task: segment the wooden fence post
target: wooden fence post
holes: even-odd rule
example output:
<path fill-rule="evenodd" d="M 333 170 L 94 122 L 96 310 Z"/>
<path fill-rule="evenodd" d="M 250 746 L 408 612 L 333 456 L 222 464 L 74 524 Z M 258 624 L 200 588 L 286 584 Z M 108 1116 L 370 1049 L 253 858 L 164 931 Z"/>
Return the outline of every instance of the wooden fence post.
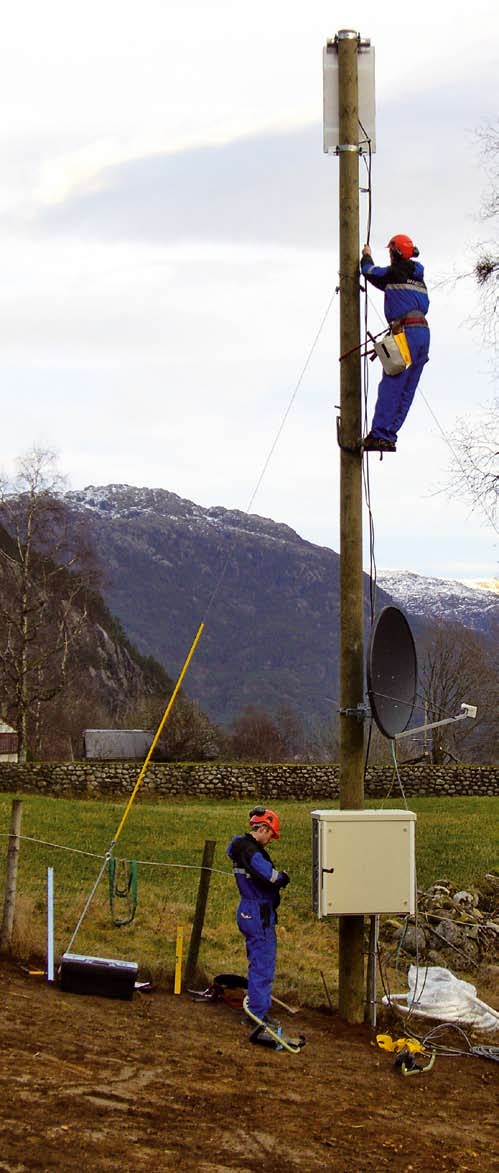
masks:
<path fill-rule="evenodd" d="M 193 922 L 188 954 L 184 977 L 184 984 L 186 988 L 195 979 L 202 932 L 211 877 L 211 870 L 217 841 L 207 840 L 204 845 L 196 907 Z"/>
<path fill-rule="evenodd" d="M 20 836 L 22 812 L 22 800 L 15 798 L 12 802 L 8 852 L 7 857 L 6 882 L 2 924 L 0 932 L 0 953 L 9 952 L 11 946 L 15 909 L 18 859 L 20 847 Z"/>

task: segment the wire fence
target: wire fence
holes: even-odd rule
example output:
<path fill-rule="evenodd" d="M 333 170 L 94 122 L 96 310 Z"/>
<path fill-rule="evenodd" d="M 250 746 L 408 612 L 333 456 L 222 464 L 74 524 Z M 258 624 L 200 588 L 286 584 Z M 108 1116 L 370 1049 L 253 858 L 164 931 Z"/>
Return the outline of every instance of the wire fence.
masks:
<path fill-rule="evenodd" d="M 235 920 L 238 896 L 225 848 L 232 836 L 247 829 L 248 803 L 243 800 L 180 800 L 176 802 L 138 802 L 113 855 L 117 862 L 119 887 L 123 887 L 124 869 L 134 859 L 137 865 L 137 909 L 132 923 L 117 928 L 113 923 L 107 866 L 74 941 L 72 935 L 101 869 L 123 806 L 106 800 L 69 800 L 29 795 L 24 797 L 12 953 L 17 960 L 43 970 L 46 957 L 47 915 L 47 867 L 54 868 L 54 934 L 56 967 L 71 941 L 71 953 L 139 963 L 139 978 L 173 990 L 177 927 L 184 929 L 184 964 L 188 954 L 206 840 L 216 841 L 195 984 L 202 989 L 221 972 L 246 973 L 245 946 Z M 279 915 L 277 989 L 285 998 L 310 1004 L 323 1004 L 322 970 L 333 995 L 337 987 L 337 926 L 316 919 L 311 910 L 310 818 L 306 803 L 291 801 L 280 804 L 286 832 L 272 850 L 274 863 L 291 871 L 292 883 L 285 893 Z M 12 795 L 0 794 L 0 911 L 3 904 Z M 130 897 L 114 898 L 115 919 L 127 919 Z"/>
<path fill-rule="evenodd" d="M 25 795 L 23 805 L 12 954 L 18 960 L 41 970 L 46 964 L 47 914 L 47 867 L 54 870 L 54 934 L 56 966 L 72 940 L 71 953 L 138 962 L 140 978 L 173 989 L 177 927 L 184 928 L 184 961 L 187 955 L 206 840 L 216 841 L 199 958 L 197 989 L 207 985 L 218 972 L 246 973 L 245 948 L 235 920 L 238 897 L 225 847 L 233 835 L 246 830 L 249 809 L 245 800 L 191 800 L 138 803 L 115 852 L 118 887 L 125 890 L 132 859 L 137 865 L 137 909 L 132 923 L 117 928 L 112 919 L 128 919 L 132 894 L 116 895 L 111 909 L 107 854 L 122 805 L 104 800 L 74 800 Z M 275 865 L 289 871 L 292 881 L 283 896 L 278 929 L 277 991 L 289 1001 L 301 1001 L 311 1005 L 324 1005 L 323 973 L 332 996 L 336 1000 L 338 947 L 336 918 L 317 919 L 311 910 L 311 849 L 310 802 L 289 800 L 278 805 L 284 833 L 271 850 Z M 418 873 L 422 886 L 448 875 L 463 887 L 490 870 L 494 843 L 492 797 L 453 800 L 416 800 Z M 12 795 L 0 794 L 0 917 L 4 900 Z M 410 959 L 402 945 L 392 957 L 393 948 L 384 946 L 386 982 L 400 991 Z M 74 941 L 72 937 L 103 864 L 102 878 Z M 315 805 L 331 806 L 326 797 Z"/>
<path fill-rule="evenodd" d="M 196 903 L 202 864 L 202 851 L 191 850 L 189 859 L 136 859 L 136 909 L 131 883 L 131 859 L 116 855 L 115 885 L 111 887 L 106 854 L 51 841 L 32 835 L 21 835 L 17 877 L 17 890 L 12 947 L 13 954 L 22 960 L 40 965 L 46 954 L 47 924 L 47 868 L 54 868 L 54 938 L 56 965 L 70 944 L 74 953 L 137 961 L 144 975 L 167 980 L 174 969 L 177 926 L 183 926 L 187 946 Z M 234 919 L 236 900 L 230 867 L 214 866 L 210 871 L 210 888 L 204 927 L 201 969 L 224 969 L 228 951 L 241 965 L 241 951 Z M 9 833 L 8 829 L 0 831 L 0 900 L 3 908 Z M 76 937 L 72 937 L 89 895 L 102 869 L 102 877 Z"/>

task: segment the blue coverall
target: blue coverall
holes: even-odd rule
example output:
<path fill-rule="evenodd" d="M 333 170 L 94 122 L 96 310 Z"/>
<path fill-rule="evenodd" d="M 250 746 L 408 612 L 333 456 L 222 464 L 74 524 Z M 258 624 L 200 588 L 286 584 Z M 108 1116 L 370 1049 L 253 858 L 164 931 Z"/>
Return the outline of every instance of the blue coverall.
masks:
<path fill-rule="evenodd" d="M 378 388 L 378 395 L 371 428 L 373 437 L 395 443 L 397 439 L 397 434 L 409 411 L 424 366 L 429 358 L 430 331 L 424 318 L 429 306 L 429 298 L 424 279 L 424 268 L 420 262 L 401 258 L 386 267 L 376 266 L 370 256 L 363 256 L 361 260 L 361 270 L 367 281 L 384 291 L 384 313 L 389 324 L 399 321 L 403 324 L 412 360 L 411 365 L 399 374 L 391 376 L 384 372 Z"/>
<path fill-rule="evenodd" d="M 244 835 L 234 837 L 227 848 L 227 854 L 233 863 L 233 870 L 240 896 L 236 919 L 238 927 L 245 939 L 248 968 L 248 1008 L 257 1018 L 264 1019 L 270 1008 L 276 960 L 276 911 L 280 901 L 280 890 L 288 883 L 289 877 L 275 868 L 266 850 L 260 846 L 249 832 Z"/>

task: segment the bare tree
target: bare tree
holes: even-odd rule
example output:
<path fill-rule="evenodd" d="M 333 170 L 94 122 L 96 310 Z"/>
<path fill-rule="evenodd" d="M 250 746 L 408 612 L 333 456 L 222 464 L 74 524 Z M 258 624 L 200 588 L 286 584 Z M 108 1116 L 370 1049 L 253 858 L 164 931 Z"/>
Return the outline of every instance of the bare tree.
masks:
<path fill-rule="evenodd" d="M 434 626 L 433 636 L 423 660 L 420 675 L 421 694 L 428 723 L 459 715 L 463 701 L 477 705 L 477 719 L 434 729 L 432 741 L 432 759 L 436 765 L 449 758 L 480 760 L 492 759 L 497 748 L 495 741 L 495 721 L 497 677 L 491 654 L 479 634 L 456 624 L 443 624 Z"/>
<path fill-rule="evenodd" d="M 310 762 L 337 762 L 339 758 L 338 723 L 337 714 L 332 711 L 331 718 L 324 720 L 317 718 L 308 718 L 305 722 L 305 739 L 304 760 Z"/>
<path fill-rule="evenodd" d="M 499 454 L 499 413 L 496 405 L 491 405 L 472 419 L 465 417 L 458 418 L 451 440 L 459 455 L 459 463 L 454 463 L 450 486 L 452 493 L 469 499 L 473 507 L 480 507 L 494 528 L 497 528 L 497 504 L 499 492 L 498 458 Z"/>
<path fill-rule="evenodd" d="M 497 355 L 499 339 L 498 333 L 499 325 L 499 242 L 493 226 L 492 238 L 480 243 L 478 249 L 473 269 L 473 273 L 479 289 L 481 308 L 481 320 L 484 339 Z M 482 157 L 490 186 L 484 194 L 480 217 L 483 222 L 495 222 L 499 216 L 499 124 L 483 127 L 476 133 L 481 145 Z"/>
<path fill-rule="evenodd" d="M 475 416 L 458 418 L 449 439 L 455 456 L 444 488 L 449 493 L 467 498 L 473 506 L 480 508 L 491 525 L 496 529 L 497 501 L 499 486 L 497 463 L 499 452 L 499 423 L 498 402 L 496 397 Z M 499 126 L 491 125 L 476 131 L 489 186 L 484 193 L 480 215 L 481 221 L 491 224 L 491 237 L 479 243 L 476 249 L 471 271 L 461 276 L 473 278 L 477 284 L 479 297 L 479 310 L 472 324 L 478 324 L 486 346 L 490 348 L 495 369 L 499 353 L 499 243 L 497 229 L 499 217 Z"/>
<path fill-rule="evenodd" d="M 13 482 L 0 480 L 0 523 L 11 539 L 0 543 L 0 701 L 15 723 L 19 737 L 19 759 L 24 762 L 30 749 L 30 736 L 34 744 L 38 741 L 42 708 L 63 689 L 67 679 L 70 651 L 77 641 L 86 619 L 86 601 L 88 590 L 97 583 L 96 565 L 86 542 L 69 516 L 61 496 L 64 482 L 57 470 L 54 453 L 35 447 L 18 460 L 18 473 Z"/>
<path fill-rule="evenodd" d="M 275 719 L 259 707 L 250 705 L 234 720 L 232 728 L 232 747 L 235 757 L 247 761 L 275 762 L 285 760 L 285 750 L 284 741 Z"/>
<path fill-rule="evenodd" d="M 221 756 L 228 740 L 225 734 L 212 723 L 196 702 L 192 701 L 181 692 L 177 697 L 163 730 L 154 754 L 154 761 L 193 761 L 214 760 Z M 155 732 L 159 726 L 173 689 L 172 685 L 165 695 L 152 694 L 144 696 L 127 709 L 120 724 L 148 729 Z"/>
<path fill-rule="evenodd" d="M 307 755 L 306 734 L 306 726 L 302 716 L 291 704 L 282 704 L 275 712 L 274 719 L 281 738 L 284 754 L 283 761 L 303 761 Z"/>
<path fill-rule="evenodd" d="M 92 686 L 92 676 L 87 676 L 83 685 L 81 672 L 76 673 L 70 670 L 65 687 L 50 700 L 40 707 L 40 719 L 31 724 L 30 746 L 34 757 L 38 760 L 63 761 L 81 759 L 83 746 L 83 731 L 88 728 L 107 728 L 112 721 L 108 707 Z M 80 657 L 78 648 L 77 659 L 80 666 Z"/>

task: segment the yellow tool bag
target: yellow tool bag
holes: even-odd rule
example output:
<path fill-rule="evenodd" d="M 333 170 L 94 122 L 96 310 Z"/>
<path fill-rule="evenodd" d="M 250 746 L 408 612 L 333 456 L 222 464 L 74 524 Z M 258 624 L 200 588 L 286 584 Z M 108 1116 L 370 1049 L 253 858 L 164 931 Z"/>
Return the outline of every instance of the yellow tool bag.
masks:
<path fill-rule="evenodd" d="M 395 334 L 388 332 L 380 341 L 374 342 L 374 349 L 382 364 L 384 371 L 389 375 L 395 375 L 400 373 L 406 369 L 411 363 L 411 356 L 405 332 L 403 329 Z"/>

